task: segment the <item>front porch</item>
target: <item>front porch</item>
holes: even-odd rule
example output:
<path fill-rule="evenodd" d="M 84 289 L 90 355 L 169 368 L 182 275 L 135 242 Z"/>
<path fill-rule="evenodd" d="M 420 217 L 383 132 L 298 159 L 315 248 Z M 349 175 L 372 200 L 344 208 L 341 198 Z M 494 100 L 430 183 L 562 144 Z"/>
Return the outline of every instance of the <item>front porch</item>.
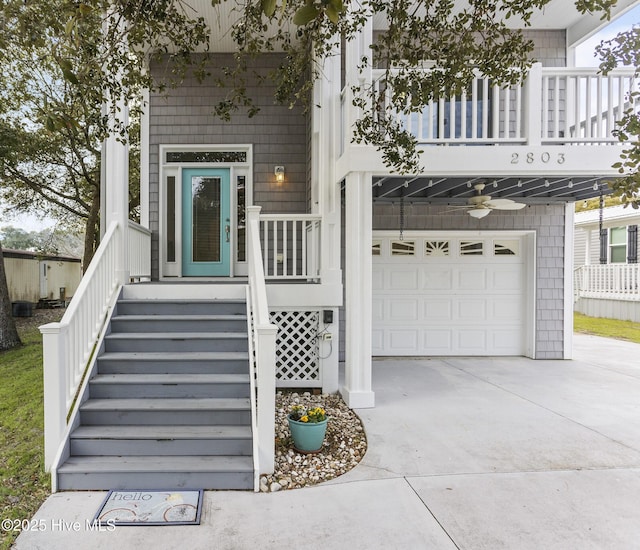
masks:
<path fill-rule="evenodd" d="M 70 437 L 111 440 L 123 431 L 110 425 L 126 415 L 118 408 L 126 405 L 130 417 L 124 424 L 136 424 L 135 419 L 145 417 L 143 403 L 128 403 L 127 385 L 142 384 L 139 395 L 173 401 L 151 406 L 152 411 L 168 407 L 165 416 L 147 420 L 152 424 L 172 423 L 169 410 L 183 402 L 179 413 L 195 420 L 194 411 L 188 412 L 186 398 L 194 398 L 193 407 L 208 407 L 228 390 L 215 390 L 198 406 L 204 395 L 194 389 L 216 382 L 211 377 L 240 376 L 234 371 L 203 370 L 203 363 L 228 361 L 228 339 L 245 342 L 244 361 L 248 364 L 247 387 L 238 397 L 248 402 L 253 448 L 251 452 L 253 488 L 258 489 L 257 475 L 273 470 L 274 438 L 274 399 L 276 387 L 320 387 L 329 392 L 338 391 L 338 350 L 333 341 L 338 339 L 338 307 L 341 302 L 341 285 L 323 280 L 317 216 L 270 216 L 260 220 L 260 207 L 247 207 L 246 239 L 247 277 L 205 281 L 186 278 L 151 284 L 151 232 L 130 222 L 124 232 L 118 222 L 113 220 L 62 322 L 43 326 L 45 366 L 45 465 L 53 471 L 53 489 L 96 488 L 109 481 L 108 475 L 76 484 L 71 475 L 84 475 L 80 457 L 69 461 L 79 449 L 99 446 L 106 457 L 94 460 L 97 476 L 108 464 L 108 455 L 119 451 L 106 449 L 105 443 L 74 443 Z M 118 483 L 127 483 L 126 465 L 139 469 L 139 456 L 151 453 L 146 439 L 155 437 L 174 439 L 170 426 L 127 428 L 139 448 L 123 463 Z M 213 325 L 217 304 L 231 300 L 247 312 L 244 318 L 244 336 L 221 317 L 222 331 L 237 331 L 225 338 Z M 108 390 L 104 404 L 99 399 L 107 385 L 106 377 L 122 379 L 126 400 Z M 186 389 L 167 395 L 152 389 L 184 384 Z M 123 317 L 133 302 L 145 308 L 127 318 Z M 155 469 L 175 469 L 179 463 L 166 465 L 158 457 Z M 82 428 L 85 423 L 108 426 L 96 432 Z M 120 361 L 134 361 L 128 366 L 112 366 L 114 352 Z M 182 483 L 194 476 L 204 465 L 195 464 L 191 477 L 169 483 Z M 204 439 L 203 429 L 195 425 L 189 432 Z M 164 307 L 160 312 L 147 312 L 145 304 Z M 182 354 L 186 368 L 178 368 L 177 360 Z M 147 472 L 147 483 L 153 483 L 153 468 Z M 182 342 L 188 347 L 168 346 L 169 342 Z M 170 376 L 169 383 L 150 379 Z M 191 462 L 185 458 L 181 467 L 189 469 Z M 234 488 L 223 481 L 219 488 Z M 162 365 L 160 372 L 153 365 L 154 361 Z M 186 360 L 192 350 L 198 356 Z M 222 360 L 213 356 L 222 350 Z M 229 417 L 224 422 L 235 424 Z"/>

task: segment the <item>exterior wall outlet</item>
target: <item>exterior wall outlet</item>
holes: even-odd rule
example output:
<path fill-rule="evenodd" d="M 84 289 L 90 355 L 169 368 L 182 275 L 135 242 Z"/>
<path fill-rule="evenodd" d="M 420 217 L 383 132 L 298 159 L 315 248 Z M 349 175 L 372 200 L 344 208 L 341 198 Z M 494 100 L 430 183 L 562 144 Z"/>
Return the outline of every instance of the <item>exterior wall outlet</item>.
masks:
<path fill-rule="evenodd" d="M 331 341 L 332 339 L 332 334 L 330 333 L 324 333 L 323 336 L 323 340 L 326 341 Z"/>
<path fill-rule="evenodd" d="M 323 323 L 326 324 L 332 324 L 333 322 L 333 311 L 331 310 L 323 310 Z"/>

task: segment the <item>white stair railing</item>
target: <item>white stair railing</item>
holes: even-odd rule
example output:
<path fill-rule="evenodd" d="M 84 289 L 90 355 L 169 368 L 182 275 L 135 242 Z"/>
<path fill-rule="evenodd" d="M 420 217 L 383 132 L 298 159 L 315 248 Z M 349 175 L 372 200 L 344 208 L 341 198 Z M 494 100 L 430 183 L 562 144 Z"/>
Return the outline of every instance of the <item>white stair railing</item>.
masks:
<path fill-rule="evenodd" d="M 320 276 L 320 252 L 321 216 L 312 214 L 266 214 L 260 216 L 260 234 L 262 238 L 262 257 L 264 274 L 267 279 L 318 280 Z"/>
<path fill-rule="evenodd" d="M 131 281 L 149 281 L 151 278 L 151 258 L 150 251 L 151 231 L 135 222 L 129 220 L 128 227 L 129 251 L 129 273 Z"/>
<path fill-rule="evenodd" d="M 254 466 L 256 473 L 256 490 L 258 490 L 258 478 L 260 474 L 273 473 L 275 464 L 275 371 L 277 326 L 270 323 L 260 240 L 260 207 L 247 207 L 248 302 L 250 333 L 250 347 L 251 377 L 256 384 L 257 400 L 252 390 L 252 408 L 255 412 L 254 421 L 254 447 L 257 451 L 257 456 L 254 452 Z"/>
<path fill-rule="evenodd" d="M 128 239 L 130 274 L 131 280 L 149 280 L 151 275 L 151 232 L 134 222 L 129 222 L 126 235 L 122 235 L 122 229 L 115 220 L 108 228 L 65 313 L 60 322 L 47 324 L 40 327 L 43 339 L 44 408 L 45 424 L 45 467 L 47 471 L 51 468 L 64 437 L 68 416 L 81 383 L 89 365 L 97 341 L 111 307 L 124 281 L 118 280 L 118 268 L 122 266 L 122 236 Z"/>
<path fill-rule="evenodd" d="M 45 454 L 45 470 L 50 470 L 63 438 L 69 413 L 110 306 L 120 287 L 116 272 L 116 268 L 120 251 L 118 233 L 122 230 L 114 221 L 109 227 L 60 322 L 47 324 L 40 327 L 43 338 L 44 404 L 45 430 L 44 434 Z"/>

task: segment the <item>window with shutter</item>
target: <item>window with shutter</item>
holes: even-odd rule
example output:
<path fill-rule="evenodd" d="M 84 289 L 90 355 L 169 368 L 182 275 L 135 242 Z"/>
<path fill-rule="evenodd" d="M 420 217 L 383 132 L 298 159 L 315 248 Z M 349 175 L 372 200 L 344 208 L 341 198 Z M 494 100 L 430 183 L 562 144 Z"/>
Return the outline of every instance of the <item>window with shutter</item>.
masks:
<path fill-rule="evenodd" d="M 610 263 L 626 263 L 627 253 L 627 232 L 626 227 L 616 227 L 614 228 L 610 228 L 609 233 L 609 259 Z"/>
<path fill-rule="evenodd" d="M 608 230 L 603 228 L 600 232 L 600 251 L 599 260 L 601 264 L 606 264 L 608 257 Z"/>
<path fill-rule="evenodd" d="M 637 233 L 638 225 L 631 225 L 627 227 L 627 238 L 628 242 L 627 247 L 627 263 L 637 263 L 638 248 Z"/>

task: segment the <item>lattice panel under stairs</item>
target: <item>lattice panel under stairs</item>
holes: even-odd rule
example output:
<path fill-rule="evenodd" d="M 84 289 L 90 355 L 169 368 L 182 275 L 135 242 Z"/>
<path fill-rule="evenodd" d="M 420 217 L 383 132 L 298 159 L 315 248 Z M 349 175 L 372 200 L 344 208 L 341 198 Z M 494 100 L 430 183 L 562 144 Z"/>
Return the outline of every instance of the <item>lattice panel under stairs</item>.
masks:
<path fill-rule="evenodd" d="M 320 315 L 320 311 L 279 311 L 270 313 L 271 321 L 279 327 L 276 344 L 276 385 L 280 387 L 318 387 L 322 386 L 320 372 L 318 338 Z"/>

